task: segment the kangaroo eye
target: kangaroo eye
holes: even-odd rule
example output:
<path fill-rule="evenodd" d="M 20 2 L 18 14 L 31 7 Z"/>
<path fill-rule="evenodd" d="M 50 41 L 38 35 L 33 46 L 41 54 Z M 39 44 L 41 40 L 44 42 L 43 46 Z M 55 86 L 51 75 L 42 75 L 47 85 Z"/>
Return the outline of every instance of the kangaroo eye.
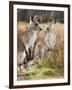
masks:
<path fill-rule="evenodd" d="M 47 30 L 49 30 L 49 27 L 47 27 Z"/>
<path fill-rule="evenodd" d="M 38 26 L 37 22 L 35 25 L 36 26 Z"/>

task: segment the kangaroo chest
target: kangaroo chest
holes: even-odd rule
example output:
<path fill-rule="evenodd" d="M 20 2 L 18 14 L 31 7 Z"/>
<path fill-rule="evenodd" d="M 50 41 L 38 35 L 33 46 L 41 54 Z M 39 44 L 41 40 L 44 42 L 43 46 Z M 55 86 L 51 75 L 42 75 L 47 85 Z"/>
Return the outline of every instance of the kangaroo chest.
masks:
<path fill-rule="evenodd" d="M 48 47 L 53 48 L 55 44 L 56 38 L 55 34 L 53 32 L 49 32 L 46 37 L 45 39 L 46 43 L 48 46 Z"/>
<path fill-rule="evenodd" d="M 24 44 L 27 50 L 28 50 L 28 48 L 32 46 L 33 45 L 34 45 L 35 40 L 36 42 L 37 36 L 37 31 L 32 30 L 32 31 L 27 32 L 23 34 L 19 37 L 20 39 Z"/>
<path fill-rule="evenodd" d="M 35 31 L 36 32 L 32 32 L 32 37 L 31 35 L 30 39 L 28 43 L 28 44 L 30 48 L 32 44 L 33 45 L 36 40 L 37 36 L 37 32 Z"/>
<path fill-rule="evenodd" d="M 37 38 L 37 32 L 35 31 L 31 31 L 33 32 L 27 33 L 26 38 L 25 40 L 24 38 L 24 43 L 26 47 L 26 49 L 27 49 L 33 45 Z"/>

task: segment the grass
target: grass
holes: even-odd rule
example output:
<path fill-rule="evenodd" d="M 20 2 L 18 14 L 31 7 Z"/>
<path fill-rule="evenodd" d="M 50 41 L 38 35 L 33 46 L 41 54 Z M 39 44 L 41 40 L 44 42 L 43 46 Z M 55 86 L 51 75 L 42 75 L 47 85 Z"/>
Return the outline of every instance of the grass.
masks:
<path fill-rule="evenodd" d="M 60 73 L 56 70 L 52 68 L 45 67 L 41 67 L 33 66 L 35 67 L 30 67 L 27 71 L 23 72 L 21 72 L 19 73 L 18 71 L 18 80 L 30 80 L 35 79 L 33 80 L 42 79 L 57 78 L 62 78 L 63 77 L 63 73 L 61 76 L 61 73 Z"/>
<path fill-rule="evenodd" d="M 41 59 L 36 59 L 36 64 L 32 66 L 29 67 L 28 70 L 21 69 L 23 70 L 21 72 L 20 70 L 17 74 L 18 78 L 16 79 L 21 80 L 30 80 L 35 79 L 33 80 L 38 79 L 50 79 L 48 78 L 52 79 L 53 77 L 53 79 L 58 78 L 63 78 L 64 76 L 64 44 L 62 40 L 63 39 L 64 29 L 64 25 L 60 23 L 57 23 L 53 25 L 53 28 L 56 34 L 57 39 L 55 47 L 53 50 L 54 51 L 48 52 L 47 52 L 45 56 Z M 24 31 L 28 28 L 27 27 L 28 24 L 24 22 L 19 22 L 18 25 L 18 30 L 21 30 L 22 32 L 26 32 Z M 47 27 L 47 24 L 43 24 L 41 25 L 43 28 Z M 42 34 L 41 35 L 42 37 Z"/>

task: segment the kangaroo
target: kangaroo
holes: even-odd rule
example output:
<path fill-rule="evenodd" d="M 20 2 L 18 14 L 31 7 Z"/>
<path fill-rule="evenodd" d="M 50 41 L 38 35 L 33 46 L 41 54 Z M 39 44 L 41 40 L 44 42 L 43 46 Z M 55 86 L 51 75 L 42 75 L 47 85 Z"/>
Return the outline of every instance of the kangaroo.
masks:
<path fill-rule="evenodd" d="M 54 47 L 56 43 L 56 35 L 52 28 L 51 29 L 52 24 L 52 22 L 46 29 L 45 33 L 46 33 L 45 41 L 50 51 L 51 50 L 54 48 Z"/>
<path fill-rule="evenodd" d="M 42 42 L 40 40 L 36 45 L 34 54 L 35 54 L 36 59 L 41 59 L 44 55 L 44 46 Z"/>
<path fill-rule="evenodd" d="M 46 29 L 42 28 L 42 31 L 38 33 L 38 36 L 36 40 L 36 43 L 41 42 L 42 42 L 42 46 L 44 50 L 44 57 L 47 53 L 47 52 L 53 49 L 56 43 L 56 35 L 54 31 L 52 26 L 53 26 L 54 21 L 50 22 L 48 22 L 48 27 L 47 25 Z M 37 50 L 35 49 L 36 56 L 38 54 L 39 56 L 38 52 L 40 51 L 38 51 L 39 47 L 37 47 L 38 49 Z M 42 54 L 42 51 L 41 52 Z"/>
<path fill-rule="evenodd" d="M 40 28 L 39 23 L 36 17 L 30 17 L 30 23 L 29 26 L 25 32 L 20 32 L 19 31 L 17 32 L 17 40 L 18 40 L 18 65 L 20 67 L 24 63 L 26 65 L 26 67 L 28 66 L 26 64 L 27 64 L 28 60 L 30 60 L 31 59 L 31 50 L 30 49 L 34 44 L 37 38 L 37 33 L 38 33 L 38 31 L 41 31 L 42 29 Z M 19 57 L 21 57 L 21 59 Z M 21 60 L 22 59 L 22 60 Z M 21 61 L 21 62 L 20 62 Z"/>
<path fill-rule="evenodd" d="M 28 30 L 26 32 L 18 33 L 18 37 L 24 44 L 26 48 L 27 51 L 29 48 L 30 47 L 33 45 L 36 40 L 37 36 L 37 32 L 43 29 L 40 28 L 38 21 L 37 23 L 37 19 L 36 21 L 35 18 L 32 17 L 30 21 L 30 24 Z"/>

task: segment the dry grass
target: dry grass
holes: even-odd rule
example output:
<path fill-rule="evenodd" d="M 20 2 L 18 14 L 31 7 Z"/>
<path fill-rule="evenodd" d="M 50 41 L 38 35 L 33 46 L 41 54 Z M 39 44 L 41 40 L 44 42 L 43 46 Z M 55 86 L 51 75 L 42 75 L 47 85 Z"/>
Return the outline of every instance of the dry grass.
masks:
<path fill-rule="evenodd" d="M 24 31 L 28 30 L 28 23 L 24 22 L 18 22 L 17 26 L 17 30 L 21 32 L 26 32 Z"/>
<path fill-rule="evenodd" d="M 35 60 L 37 61 L 35 65 L 34 66 L 30 66 L 28 71 L 27 71 L 23 69 L 21 70 L 24 72 L 18 72 L 18 80 L 22 80 L 27 79 L 25 80 L 30 79 L 40 79 L 55 78 L 62 78 L 64 75 L 64 45 L 63 41 L 64 29 L 64 24 L 58 23 L 57 23 L 53 25 L 53 29 L 56 34 L 57 40 L 56 39 L 56 44 L 54 50 L 50 52 L 47 52 L 45 56 L 44 55 L 43 59 Z M 26 32 L 24 31 L 28 30 L 28 23 L 22 22 L 18 22 L 18 30 L 22 31 L 20 32 Z M 46 28 L 48 24 L 44 24 L 46 23 L 42 24 L 41 25 L 41 26 L 44 30 Z M 43 32 L 41 32 L 40 31 L 39 36 L 44 37 L 43 34 Z"/>

